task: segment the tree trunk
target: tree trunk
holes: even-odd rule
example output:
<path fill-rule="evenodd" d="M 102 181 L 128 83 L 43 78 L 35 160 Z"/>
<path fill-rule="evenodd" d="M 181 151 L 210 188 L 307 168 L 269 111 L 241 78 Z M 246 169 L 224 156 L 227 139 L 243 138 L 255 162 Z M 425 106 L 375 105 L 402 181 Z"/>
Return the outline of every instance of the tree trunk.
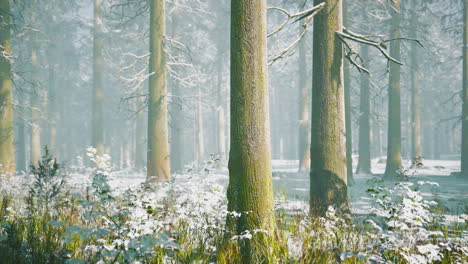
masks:
<path fill-rule="evenodd" d="M 11 76 L 11 65 L 9 58 L 5 57 L 11 55 L 11 43 L 10 20 L 10 7 L 9 0 L 0 0 L 0 20 L 3 22 L 0 26 L 0 49 L 1 53 L 0 58 L 0 175 L 13 176 L 16 171 L 14 145 L 14 132 L 13 109 L 13 90 Z"/>
<path fill-rule="evenodd" d="M 26 133 L 24 117 L 25 117 L 24 112 L 24 110 L 21 110 L 21 114 L 18 114 L 20 111 L 21 107 L 15 110 L 16 114 L 17 114 L 16 118 L 17 122 L 17 134 L 15 135 L 16 143 L 16 170 L 19 171 L 25 171 L 26 169 L 26 137 L 25 133 Z M 25 102 L 24 95 L 22 91 L 17 91 L 18 97 L 18 102 Z"/>
<path fill-rule="evenodd" d="M 196 118 L 195 116 L 196 124 L 196 133 L 197 141 L 196 139 L 197 146 L 196 153 L 197 161 L 198 165 L 201 165 L 205 157 L 204 140 L 204 134 L 203 115 L 202 102 L 201 89 L 202 88 L 198 87 L 197 103 Z"/>
<path fill-rule="evenodd" d="M 226 156 L 227 155 L 226 148 L 226 132 L 225 125 L 226 127 L 225 120 L 225 107 L 224 109 L 225 102 L 224 97 L 225 99 L 226 93 L 223 83 L 223 67 L 220 65 L 218 69 L 218 75 L 217 79 L 218 83 L 217 94 L 218 103 L 217 110 L 217 123 L 218 137 L 217 135 L 218 143 L 218 151 L 221 155 L 220 160 L 218 167 L 221 168 L 225 166 Z M 220 54 L 220 58 L 223 56 Z"/>
<path fill-rule="evenodd" d="M 173 88 L 172 89 L 172 94 L 173 98 L 170 105 L 171 117 L 171 140 L 170 144 L 171 152 L 171 171 L 182 171 L 184 167 L 183 156 L 183 148 L 184 144 L 183 131 L 184 122 L 183 109 L 183 103 L 181 99 L 182 94 L 181 87 L 178 80 L 175 78 L 172 79 Z M 177 5 L 177 0 L 174 3 L 174 8 L 171 15 L 172 19 L 172 38 L 176 40 L 180 41 L 179 22 L 179 8 Z M 173 56 L 177 56 L 177 50 L 175 50 Z"/>
<path fill-rule="evenodd" d="M 310 172 L 310 125 L 309 112 L 310 114 L 309 105 L 309 91 L 310 87 L 308 87 L 307 82 L 306 44 L 306 40 L 304 38 L 299 45 L 299 103 L 299 141 L 298 139 L 299 172 Z M 302 24 L 300 24 L 300 30 L 303 30 Z"/>
<path fill-rule="evenodd" d="M 314 0 L 315 5 L 325 2 L 326 6 L 314 19 L 313 54 L 313 81 L 312 104 L 311 162 L 310 183 L 310 203 L 311 213 L 319 213 L 323 215 L 330 206 L 340 207 L 348 205 L 347 192 L 347 173 L 344 102 L 343 71 L 343 52 L 342 43 L 335 33 L 342 31 L 342 0 Z"/>
<path fill-rule="evenodd" d="M 147 165 L 148 169 L 147 176 L 147 180 L 165 181 L 170 179 L 170 162 L 168 138 L 167 100 L 166 63 L 164 43 L 165 33 L 165 0 L 150 0 L 150 54 L 149 72 L 153 74 L 149 77 L 148 124 L 148 146 Z"/>
<path fill-rule="evenodd" d="M 400 66 L 396 63 L 390 62 L 390 73 L 389 90 L 388 94 L 389 98 L 388 111 L 388 125 L 387 158 L 387 162 L 384 175 L 384 179 L 389 180 L 396 180 L 397 176 L 397 170 L 402 166 L 401 147 L 401 101 Z M 393 4 L 392 16 L 391 31 L 390 38 L 395 40 L 390 43 L 390 56 L 398 60 L 400 60 L 400 34 L 400 0 L 395 0 L 389 4 Z"/>
<path fill-rule="evenodd" d="M 33 43 L 31 53 L 32 78 L 33 82 L 32 90 L 30 95 L 31 115 L 31 159 L 30 163 L 36 166 L 41 158 L 41 120 L 41 116 L 40 93 L 38 85 L 37 70 L 38 69 L 37 64 L 37 53 L 35 43 Z"/>
<path fill-rule="evenodd" d="M 269 243 L 273 238 L 275 227 L 272 180 L 270 142 L 269 133 L 270 129 L 267 79 L 267 53 L 266 0 L 240 0 L 231 2 L 231 140 L 229 160 L 228 210 L 243 213 L 237 219 L 237 234 L 243 234 L 246 230 L 262 229 L 266 232 L 258 232 L 250 239 L 242 239 L 238 241 L 241 249 L 242 263 L 271 263 L 271 251 Z"/>
<path fill-rule="evenodd" d="M 139 111 L 141 112 L 137 113 L 136 120 L 136 124 L 135 147 L 135 167 L 138 169 L 143 169 L 146 163 L 146 153 L 145 124 L 144 111 Z M 137 108 L 139 109 L 143 106 L 144 102 L 144 98 L 140 97 L 137 101 Z"/>
<path fill-rule="evenodd" d="M 49 82 L 48 99 L 48 119 L 49 129 L 48 133 L 49 147 L 50 153 L 55 156 L 57 155 L 57 122 L 59 113 L 57 109 L 57 96 L 56 89 L 55 66 L 52 60 L 52 56 L 50 53 L 48 57 L 49 65 L 49 79 L 48 84 Z"/>
<path fill-rule="evenodd" d="M 356 173 L 365 174 L 371 174 L 371 165 L 370 142 L 370 91 L 369 74 L 362 72 L 360 77 L 360 103 L 359 126 L 359 159 L 357 168 Z M 361 56 L 363 60 L 363 67 L 369 68 L 369 45 L 361 45 Z"/>
<path fill-rule="evenodd" d="M 344 62 L 344 80 L 345 114 L 345 119 L 346 141 L 346 156 L 347 178 L 347 184 L 352 185 L 354 182 L 353 176 L 352 153 L 352 127 L 351 104 L 351 91 L 350 64 L 346 59 Z M 346 0 L 343 4 L 343 22 L 345 27 L 349 28 L 348 15 L 348 4 Z"/>
<path fill-rule="evenodd" d="M 461 156 L 461 174 L 466 178 L 468 178 L 468 0 L 464 0 L 464 34 L 463 57 L 463 90 L 462 94 L 463 100 L 462 125 L 462 133 Z"/>
<path fill-rule="evenodd" d="M 421 146 L 420 115 L 420 106 L 419 83 L 419 73 L 418 56 L 419 58 L 418 49 L 418 44 L 414 40 L 411 44 L 411 64 L 412 68 L 411 73 L 411 99 L 412 97 L 411 105 L 412 109 L 411 113 L 412 121 L 411 119 L 412 131 L 412 139 L 411 158 L 414 159 L 422 156 Z M 413 35 L 412 38 L 417 39 L 417 34 L 415 29 L 417 25 L 417 16 L 416 12 L 414 12 L 411 19 L 413 31 L 412 32 Z M 413 5 L 417 5 L 414 2 Z M 416 9 L 416 6 L 412 7 Z"/>
<path fill-rule="evenodd" d="M 94 0 L 94 7 L 93 50 L 93 80 L 92 113 L 92 146 L 96 148 L 98 155 L 102 155 L 104 152 L 104 145 L 103 124 L 104 120 L 103 113 L 103 98 L 104 100 L 102 82 L 102 69 L 103 65 L 102 50 L 103 45 L 102 40 L 102 27 L 101 8 L 102 0 Z"/>

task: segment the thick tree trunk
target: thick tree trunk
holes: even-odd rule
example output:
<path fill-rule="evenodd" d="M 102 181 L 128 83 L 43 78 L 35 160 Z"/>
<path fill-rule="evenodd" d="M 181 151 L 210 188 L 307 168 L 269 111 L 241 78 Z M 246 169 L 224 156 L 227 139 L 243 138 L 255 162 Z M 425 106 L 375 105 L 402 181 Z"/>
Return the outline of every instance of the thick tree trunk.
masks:
<path fill-rule="evenodd" d="M 390 61 L 390 73 L 389 90 L 388 94 L 389 98 L 388 111 L 388 125 L 387 158 L 387 162 L 384 175 L 384 179 L 389 180 L 396 180 L 397 176 L 397 170 L 402 166 L 401 147 L 401 102 L 400 65 Z M 400 0 L 395 0 L 389 4 L 392 4 L 395 10 L 392 10 L 391 39 L 396 39 L 390 45 L 390 56 L 398 60 L 400 60 L 400 34 Z"/>
<path fill-rule="evenodd" d="M 306 59 L 307 55 L 306 48 L 306 41 L 304 38 L 299 45 L 299 97 L 298 99 L 299 103 L 299 137 L 298 144 L 299 168 L 299 172 L 310 172 L 310 125 L 309 112 L 310 114 L 309 105 L 309 91 L 310 87 L 308 87 L 307 82 L 307 64 Z M 303 30 L 301 23 L 300 30 Z"/>
<path fill-rule="evenodd" d="M 463 100 L 462 125 L 462 133 L 461 156 L 461 174 L 466 178 L 468 178 L 468 0 L 464 0 L 464 34 L 463 57 L 463 90 L 462 94 Z"/>
<path fill-rule="evenodd" d="M 0 58 L 0 175 L 13 176 L 16 171 L 14 145 L 14 132 L 13 109 L 13 89 L 11 77 L 11 66 L 10 59 L 6 57 L 11 55 L 10 9 L 9 0 L 0 0 L 0 21 L 2 22 L 0 26 L 0 49 L 1 53 Z"/>
<path fill-rule="evenodd" d="M 149 70 L 152 74 L 149 79 L 148 124 L 148 146 L 147 165 L 148 169 L 147 176 L 148 181 L 156 180 L 157 181 L 164 181 L 170 179 L 170 162 L 168 138 L 167 100 L 166 62 L 165 53 L 165 13 L 165 0 L 150 0 L 150 57 Z"/>
<path fill-rule="evenodd" d="M 312 127 L 311 140 L 310 204 L 312 213 L 324 214 L 329 206 L 341 207 L 348 205 L 347 192 L 347 175 L 346 152 L 344 100 L 343 73 L 343 50 L 341 41 L 336 35 L 336 31 L 342 31 L 342 0 L 314 0 L 315 5 L 325 2 L 327 6 L 314 18 L 313 57 Z"/>
<path fill-rule="evenodd" d="M 370 142 L 370 89 L 369 74 L 362 72 L 360 77 L 360 103 L 359 126 L 359 156 L 358 165 L 356 173 L 365 174 L 371 174 L 371 165 Z M 368 45 L 361 45 L 361 56 L 364 62 L 363 65 L 364 67 L 369 68 L 369 49 Z"/>
<path fill-rule="evenodd" d="M 266 232 L 256 232 L 251 239 L 239 239 L 241 249 L 242 263 L 270 263 L 271 250 L 269 244 L 273 237 L 275 227 L 272 180 L 270 142 L 269 133 L 270 129 L 267 78 L 267 53 L 266 0 L 240 0 L 231 2 L 231 140 L 229 162 L 228 210 L 243 213 L 237 219 L 237 233 L 242 234 L 247 231 L 262 229 Z"/>
<path fill-rule="evenodd" d="M 96 148 L 98 155 L 102 155 L 104 152 L 104 138 L 103 125 L 104 121 L 103 112 L 103 101 L 104 97 L 103 93 L 102 76 L 102 69 L 103 65 L 102 50 L 103 46 L 102 37 L 102 27 L 101 8 L 102 0 L 94 0 L 94 9 L 93 48 L 93 84 L 92 107 L 92 146 Z"/>

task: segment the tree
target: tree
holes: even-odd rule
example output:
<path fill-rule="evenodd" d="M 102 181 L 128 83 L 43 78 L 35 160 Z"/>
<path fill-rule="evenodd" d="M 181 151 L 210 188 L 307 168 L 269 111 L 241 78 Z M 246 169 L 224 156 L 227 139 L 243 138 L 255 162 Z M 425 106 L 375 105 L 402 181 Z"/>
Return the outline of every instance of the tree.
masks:
<path fill-rule="evenodd" d="M 40 90 L 39 81 L 37 73 L 38 69 L 38 47 L 35 34 L 37 32 L 33 32 L 30 46 L 31 48 L 31 55 L 30 59 L 31 67 L 31 71 L 32 87 L 30 95 L 31 117 L 31 131 L 30 144 L 31 156 L 30 163 L 36 166 L 41 158 L 41 125 L 40 118 L 41 120 Z M 36 15 L 33 11 L 31 21 L 32 25 L 36 25 Z"/>
<path fill-rule="evenodd" d="M 179 82 L 178 78 L 172 78 L 172 89 L 173 101 L 170 105 L 171 121 L 171 145 L 170 143 L 171 151 L 171 167 L 172 171 L 179 171 L 183 170 L 184 166 L 183 157 L 182 153 L 183 153 L 184 140 L 183 133 L 184 120 L 183 111 L 183 103 L 180 98 L 182 94 L 182 87 Z M 171 16 L 172 20 L 172 38 L 180 42 L 181 40 L 180 25 L 180 7 L 178 7 L 178 0 L 174 1 L 174 5 Z M 173 52 L 173 56 L 177 56 L 179 52 L 176 48 Z"/>
<path fill-rule="evenodd" d="M 13 90 L 11 76 L 11 58 L 9 57 L 11 54 L 10 10 L 10 5 L 9 0 L 0 0 L 0 49 L 1 53 L 0 58 L 0 166 L 0 175 L 5 174 L 14 174 L 16 170 L 15 163 L 13 118 L 13 106 L 12 102 L 13 98 Z"/>
<path fill-rule="evenodd" d="M 94 37 L 93 44 L 93 74 L 92 117 L 92 146 L 96 148 L 98 155 L 102 155 L 104 152 L 104 147 L 103 143 L 104 139 L 103 130 L 104 125 L 103 124 L 104 120 L 103 113 L 103 99 L 104 99 L 102 83 L 102 69 L 103 65 L 102 50 L 103 45 L 102 34 L 102 23 L 101 10 L 102 0 L 94 0 L 94 22 L 93 33 Z"/>
<path fill-rule="evenodd" d="M 326 3 L 324 9 L 318 14 L 314 20 L 313 45 L 313 80 L 312 103 L 311 156 L 310 189 L 310 202 L 311 212 L 325 213 L 329 205 L 340 207 L 348 205 L 347 194 L 346 142 L 345 137 L 344 102 L 343 71 L 343 49 L 341 40 L 337 37 L 336 32 L 342 32 L 342 0 L 315 0 L 314 5 Z"/>
<path fill-rule="evenodd" d="M 413 41 L 411 45 L 411 99 L 411 119 L 412 133 L 411 137 L 412 139 L 411 158 L 416 159 L 414 158 L 422 157 L 421 144 L 420 104 L 419 83 L 419 67 L 418 63 L 419 55 L 419 48 L 417 42 Z M 417 33 L 416 28 L 418 24 L 416 11 L 417 9 L 417 5 L 416 1 L 413 1 L 412 13 L 411 17 L 412 37 L 413 39 L 417 39 Z"/>
<path fill-rule="evenodd" d="M 387 160 L 384 178 L 388 180 L 396 179 L 397 171 L 402 166 L 401 147 L 401 98 L 400 69 L 400 65 L 392 61 L 389 61 L 390 66 L 389 89 L 388 94 L 389 98 L 388 111 L 388 123 Z M 400 57 L 400 0 L 390 1 L 392 15 L 391 26 L 390 39 L 393 39 L 390 45 L 390 56 L 399 61 Z"/>
<path fill-rule="evenodd" d="M 270 248 L 269 243 L 275 229 L 270 146 L 269 129 L 270 129 L 267 82 L 266 0 L 239 0 L 231 2 L 231 138 L 229 160 L 228 210 L 242 213 L 236 220 L 237 234 L 245 234 L 245 232 L 260 229 L 265 231 L 255 233 L 251 239 L 239 239 L 242 257 L 242 263 L 269 263 Z"/>
<path fill-rule="evenodd" d="M 308 102 L 309 98 L 309 88 L 306 81 L 307 75 L 306 50 L 306 43 L 304 38 L 299 45 L 299 125 L 300 123 L 299 132 L 298 148 L 299 154 L 299 172 L 303 171 L 308 172 L 310 169 L 310 129 L 309 106 Z M 302 31 L 302 24 L 300 24 L 300 28 Z"/>
<path fill-rule="evenodd" d="M 353 174 L 352 157 L 352 132 L 351 101 L 351 78 L 350 65 L 347 59 L 344 63 L 344 87 L 345 119 L 346 141 L 346 150 L 347 184 L 354 184 Z M 345 1 L 343 5 L 343 22 L 345 27 L 349 28 L 349 13 L 348 9 L 349 1 Z"/>
<path fill-rule="evenodd" d="M 468 178 L 468 0 L 464 0 L 464 22 L 463 55 L 463 89 L 462 93 L 463 101 L 462 124 L 462 134 L 461 157 L 461 174 Z"/>
<path fill-rule="evenodd" d="M 166 72 L 165 43 L 164 39 L 166 34 L 165 11 L 165 0 L 150 0 L 150 49 L 149 70 L 150 74 L 149 83 L 148 114 L 148 131 L 147 178 L 148 181 L 154 180 L 163 181 L 170 179 L 170 162 L 168 136 L 167 101 L 167 87 Z"/>
<path fill-rule="evenodd" d="M 360 102 L 359 125 L 359 156 L 358 165 L 356 173 L 371 174 L 371 165 L 370 142 L 370 87 L 369 74 L 361 71 L 360 86 Z M 363 62 L 363 67 L 368 68 L 369 52 L 369 45 L 361 45 L 361 50 L 360 54 L 362 58 Z"/>

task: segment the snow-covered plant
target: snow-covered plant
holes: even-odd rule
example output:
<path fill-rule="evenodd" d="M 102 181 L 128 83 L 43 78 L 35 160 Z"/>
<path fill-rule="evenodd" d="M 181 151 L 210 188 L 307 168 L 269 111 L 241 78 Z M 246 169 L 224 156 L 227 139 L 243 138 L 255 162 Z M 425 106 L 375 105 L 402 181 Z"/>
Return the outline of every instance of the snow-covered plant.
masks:
<path fill-rule="evenodd" d="M 51 203 L 53 203 L 55 198 L 59 195 L 63 188 L 65 184 L 65 174 L 62 170 L 62 166 L 51 155 L 47 147 L 45 147 L 44 155 L 37 165 L 31 165 L 31 172 L 33 175 L 33 182 L 30 187 L 29 192 L 30 196 L 35 197 L 40 208 L 49 208 Z"/>
<path fill-rule="evenodd" d="M 404 260 L 409 263 L 421 263 L 419 264 L 431 263 L 442 260 L 445 251 L 450 250 L 446 245 L 440 242 L 447 238 L 447 235 L 440 231 L 439 221 L 441 217 L 432 212 L 431 208 L 438 203 L 426 200 L 418 189 L 423 185 L 439 186 L 437 183 L 420 181 L 415 184 L 410 182 L 401 182 L 396 184 L 391 188 L 386 188 L 381 182 L 377 181 L 380 185 L 366 191 L 374 200 L 374 204 L 372 210 L 374 217 L 366 221 L 367 226 L 371 230 L 368 234 L 373 239 L 377 246 L 379 252 L 374 252 L 372 258 L 377 259 L 382 262 L 389 261 L 399 261 Z M 461 250 L 453 252 L 452 256 L 461 260 L 463 252 Z M 454 241 L 449 238 L 448 241 Z"/>

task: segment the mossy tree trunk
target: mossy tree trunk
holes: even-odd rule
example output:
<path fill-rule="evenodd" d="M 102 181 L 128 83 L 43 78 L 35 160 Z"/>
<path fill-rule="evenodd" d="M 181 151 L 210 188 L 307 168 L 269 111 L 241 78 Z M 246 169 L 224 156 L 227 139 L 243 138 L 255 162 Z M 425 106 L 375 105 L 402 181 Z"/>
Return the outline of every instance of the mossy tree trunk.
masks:
<path fill-rule="evenodd" d="M 238 241 L 241 249 L 242 263 L 270 263 L 270 242 L 273 238 L 275 227 L 272 180 L 270 142 L 269 132 L 270 128 L 267 80 L 266 0 L 240 0 L 231 2 L 231 133 L 229 165 L 228 210 L 240 212 L 241 216 L 235 219 L 238 234 L 260 229 L 266 231 L 254 233 L 252 239 L 242 239 Z"/>
<path fill-rule="evenodd" d="M 166 32 L 165 13 L 165 0 L 150 0 L 150 49 L 149 72 L 152 73 L 149 79 L 148 121 L 148 130 L 147 181 L 165 181 L 170 179 L 170 162 L 168 136 L 167 101 L 166 59 L 165 48 L 165 36 Z"/>
<path fill-rule="evenodd" d="M 102 0 L 94 0 L 93 45 L 93 77 L 92 112 L 92 146 L 96 148 L 98 155 L 102 155 L 104 152 L 104 137 L 103 124 L 104 120 L 103 113 L 103 101 L 104 97 L 103 93 L 102 74 L 103 63 L 102 52 L 103 45 L 102 34 L 102 25 L 101 10 Z"/>
<path fill-rule="evenodd" d="M 401 143 L 401 95 L 400 72 L 400 65 L 390 61 L 389 86 L 388 97 L 389 95 L 388 114 L 388 126 L 387 157 L 386 170 L 385 168 L 384 179 L 389 180 L 395 180 L 397 176 L 397 170 L 402 166 Z M 389 3 L 392 5 L 391 11 L 392 15 L 390 38 L 394 39 L 390 45 L 390 56 L 400 61 L 400 36 L 400 0 L 395 0 Z"/>
<path fill-rule="evenodd" d="M 461 157 L 461 172 L 464 177 L 468 179 L 468 0 L 464 0 L 464 34 L 463 57 L 463 90 L 462 95 L 463 99 L 462 126 L 462 134 Z"/>
<path fill-rule="evenodd" d="M 13 105 L 13 90 L 11 76 L 11 66 L 10 59 L 6 57 L 11 54 L 10 10 L 10 5 L 9 0 L 0 0 L 0 50 L 2 55 L 0 55 L 0 175 L 6 174 L 6 175 L 11 176 L 15 174 L 16 170 L 15 162 L 14 141 Z"/>
<path fill-rule="evenodd" d="M 369 74 L 361 71 L 360 82 L 360 102 L 359 125 L 359 156 L 358 165 L 356 173 L 367 174 L 371 174 L 371 165 L 370 142 L 370 87 Z M 362 45 L 360 54 L 363 60 L 363 66 L 367 68 L 369 67 L 369 49 L 368 45 Z"/>
<path fill-rule="evenodd" d="M 299 105 L 299 141 L 298 139 L 299 172 L 309 172 L 310 168 L 310 119 L 309 115 L 310 111 L 309 106 L 309 93 L 310 88 L 307 84 L 307 64 L 306 59 L 307 55 L 306 44 L 306 39 L 303 39 L 299 45 L 299 99 L 298 97 Z M 300 24 L 299 31 L 303 30 L 302 24 L 298 23 Z"/>
<path fill-rule="evenodd" d="M 344 100 L 343 73 L 343 50 L 342 43 L 336 35 L 336 31 L 342 31 L 342 0 L 314 0 L 315 5 L 325 2 L 325 8 L 314 18 L 313 51 L 313 80 L 312 103 L 311 156 L 310 189 L 310 201 L 311 213 L 324 214 L 329 206 L 341 207 L 348 205 L 347 192 L 347 175 L 346 152 Z"/>

